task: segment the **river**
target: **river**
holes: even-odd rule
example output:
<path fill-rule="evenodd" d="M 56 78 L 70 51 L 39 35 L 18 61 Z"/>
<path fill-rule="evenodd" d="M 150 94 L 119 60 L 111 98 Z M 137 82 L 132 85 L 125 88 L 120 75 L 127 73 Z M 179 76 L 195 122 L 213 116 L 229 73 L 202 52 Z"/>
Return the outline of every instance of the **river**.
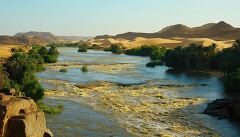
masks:
<path fill-rule="evenodd" d="M 167 67 L 161 66 L 154 68 L 148 68 L 144 66 L 149 60 L 149 58 L 124 55 L 117 55 L 107 52 L 90 50 L 86 53 L 78 53 L 76 48 L 57 48 L 60 52 L 59 61 L 58 63 L 46 67 L 46 71 L 36 74 L 45 89 L 62 91 L 69 86 L 64 85 L 64 83 L 77 84 L 87 84 L 99 81 L 105 81 L 125 86 L 140 85 L 146 83 L 150 85 L 165 87 L 169 87 L 175 84 L 174 92 L 166 92 L 168 97 L 177 98 L 200 98 L 205 100 L 204 103 L 200 103 L 194 106 L 194 112 L 191 111 L 191 116 L 197 117 L 203 124 L 207 128 L 221 136 L 232 137 L 236 137 L 240 136 L 240 128 L 236 124 L 226 120 L 220 120 L 200 113 L 206 108 L 206 103 L 210 102 L 216 99 L 224 98 L 226 97 L 223 91 L 223 86 L 217 77 L 200 73 L 173 73 L 169 72 Z M 118 115 L 113 115 L 106 110 L 101 109 L 101 106 L 91 100 L 95 98 L 82 99 L 82 97 L 73 96 L 69 97 L 59 96 L 46 96 L 44 102 L 51 105 L 57 104 L 59 103 L 64 105 L 64 110 L 61 114 L 55 115 L 46 115 L 47 123 L 48 126 L 57 137 L 74 137 L 83 136 L 96 137 L 101 136 L 105 137 L 114 136 L 140 136 L 136 134 L 131 134 L 132 130 L 131 131 L 124 127 L 124 122 L 119 121 Z M 89 72 L 85 72 L 79 71 L 83 64 L 89 68 Z M 67 67 L 68 71 L 67 73 L 60 73 L 58 69 L 62 67 Z M 183 136 L 175 132 L 174 132 L 173 136 Z M 63 86 L 58 85 L 58 81 Z M 49 82 L 55 80 L 55 83 Z M 96 96 L 95 94 L 90 96 L 92 97 Z"/>

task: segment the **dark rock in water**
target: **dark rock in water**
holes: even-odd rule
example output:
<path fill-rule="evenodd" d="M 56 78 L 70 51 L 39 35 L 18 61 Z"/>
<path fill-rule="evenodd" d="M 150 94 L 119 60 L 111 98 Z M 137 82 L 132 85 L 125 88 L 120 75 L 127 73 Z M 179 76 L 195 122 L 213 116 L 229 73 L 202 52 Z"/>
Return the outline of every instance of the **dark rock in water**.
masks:
<path fill-rule="evenodd" d="M 220 118 L 221 119 L 226 118 L 231 120 L 238 121 L 240 122 L 240 100 L 232 99 L 218 99 L 210 103 L 209 103 L 206 109 L 203 113 L 209 115 Z"/>
<path fill-rule="evenodd" d="M 164 62 L 162 61 L 152 61 L 148 63 L 147 62 L 146 67 L 150 67 L 163 66 L 164 64 Z"/>

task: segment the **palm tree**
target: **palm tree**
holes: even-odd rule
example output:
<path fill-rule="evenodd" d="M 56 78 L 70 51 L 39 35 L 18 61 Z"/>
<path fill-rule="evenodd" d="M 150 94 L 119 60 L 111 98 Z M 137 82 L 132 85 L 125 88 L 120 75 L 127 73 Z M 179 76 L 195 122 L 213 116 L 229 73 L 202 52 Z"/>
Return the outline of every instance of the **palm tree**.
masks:
<path fill-rule="evenodd" d="M 4 87 L 5 86 L 5 82 L 8 78 L 8 74 L 5 68 L 0 64 L 0 89 Z"/>

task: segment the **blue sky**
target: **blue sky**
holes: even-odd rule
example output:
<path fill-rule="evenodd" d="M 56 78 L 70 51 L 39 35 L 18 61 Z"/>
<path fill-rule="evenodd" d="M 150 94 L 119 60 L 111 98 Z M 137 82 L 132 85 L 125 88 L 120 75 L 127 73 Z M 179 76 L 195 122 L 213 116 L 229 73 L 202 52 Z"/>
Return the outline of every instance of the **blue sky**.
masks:
<path fill-rule="evenodd" d="M 0 0 L 0 35 L 6 34 L 7 35 L 12 35 L 17 32 L 36 31 L 48 31 L 58 35 L 63 35 L 92 36 L 106 34 L 115 34 L 132 31 L 137 32 L 155 32 L 160 30 L 167 25 L 178 24 L 185 24 L 192 27 L 201 25 L 210 22 L 218 22 L 223 20 L 237 27 L 240 27 L 240 0 Z"/>

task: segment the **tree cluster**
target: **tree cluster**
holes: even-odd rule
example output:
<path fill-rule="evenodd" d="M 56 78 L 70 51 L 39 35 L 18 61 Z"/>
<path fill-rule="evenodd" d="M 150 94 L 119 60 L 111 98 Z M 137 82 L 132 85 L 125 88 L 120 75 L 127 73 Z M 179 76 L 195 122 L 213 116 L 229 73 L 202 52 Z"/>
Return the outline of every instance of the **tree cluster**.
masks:
<path fill-rule="evenodd" d="M 232 47 L 228 48 L 226 48 L 220 51 L 216 50 L 216 46 L 215 44 L 205 47 L 201 45 L 199 45 L 193 44 L 189 46 L 184 48 L 180 47 L 178 47 L 172 50 L 168 50 L 165 55 L 164 59 L 166 66 L 170 67 L 174 69 L 183 69 L 212 70 L 216 70 L 224 72 L 224 80 L 223 80 L 226 91 L 233 92 L 239 92 L 240 90 L 240 69 L 239 71 L 240 65 L 240 41 L 236 40 Z"/>
<path fill-rule="evenodd" d="M 104 49 L 104 51 L 109 51 L 113 53 L 114 54 L 122 54 L 123 50 L 122 47 L 116 44 L 112 44 L 109 48 Z"/>
<path fill-rule="evenodd" d="M 168 50 L 165 55 L 164 60 L 165 62 L 167 67 L 170 67 L 176 69 L 189 69 L 206 70 L 211 69 L 212 61 L 212 60 L 215 55 L 216 47 L 217 47 L 216 44 L 213 44 L 209 46 L 198 45 L 196 44 L 192 44 L 189 46 L 184 48 L 180 47 L 178 47 L 172 50 Z"/>
<path fill-rule="evenodd" d="M 1 86 L 2 90 L 7 90 L 11 88 L 15 88 L 18 92 L 22 92 L 24 96 L 30 97 L 37 101 L 43 98 L 44 94 L 44 90 L 40 84 L 35 76 L 35 73 L 43 71 L 45 69 L 43 65 L 45 63 L 52 63 L 57 61 L 57 56 L 58 58 L 59 53 L 56 48 L 56 47 L 53 46 L 48 49 L 48 48 L 36 46 L 32 46 L 34 47 L 27 53 L 19 52 L 20 51 L 13 50 L 14 52 L 12 56 L 6 60 L 4 64 L 0 67 L 0 78 L 5 82 L 1 82 Z"/>
<path fill-rule="evenodd" d="M 83 45 L 79 45 L 78 53 L 79 52 L 87 52 L 88 48 L 87 44 L 81 44 Z"/>

